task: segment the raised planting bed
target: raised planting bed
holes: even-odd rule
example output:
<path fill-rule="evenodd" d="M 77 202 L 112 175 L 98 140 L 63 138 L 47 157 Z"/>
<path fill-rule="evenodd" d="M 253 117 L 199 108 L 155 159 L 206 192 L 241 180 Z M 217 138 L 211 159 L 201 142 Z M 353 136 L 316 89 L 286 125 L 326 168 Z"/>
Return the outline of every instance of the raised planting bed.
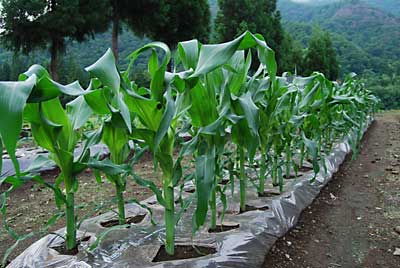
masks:
<path fill-rule="evenodd" d="M 13 261 L 8 267 L 151 267 L 261 267 L 264 261 L 265 256 L 276 240 L 295 226 L 302 211 L 310 205 L 319 192 L 330 180 L 351 151 L 351 147 L 346 138 L 343 142 L 334 144 L 331 154 L 325 157 L 326 173 L 323 167 L 314 182 L 310 183 L 314 175 L 312 171 L 301 173 L 298 177 L 285 181 L 284 192 L 278 195 L 274 190 L 267 187 L 265 197 L 260 197 L 256 190 L 248 189 L 248 206 L 252 210 L 242 213 L 240 209 L 238 200 L 239 194 L 239 187 L 235 187 L 233 195 L 228 194 L 229 206 L 225 213 L 225 219 L 222 225 L 218 226 L 219 230 L 211 230 L 207 224 L 198 231 L 194 237 L 191 236 L 192 216 L 195 204 L 191 205 L 184 214 L 176 229 L 176 253 L 172 256 L 166 254 L 163 243 L 165 235 L 165 230 L 161 224 L 164 218 L 163 208 L 154 202 L 155 196 L 143 201 L 153 212 L 153 219 L 160 224 L 155 226 L 150 223 L 151 218 L 147 209 L 135 204 L 127 204 L 126 209 L 127 218 L 137 220 L 129 223 L 129 228 L 125 226 L 104 227 L 105 223 L 115 220 L 115 213 L 111 212 L 84 221 L 78 233 L 84 239 L 80 240 L 77 255 L 65 255 L 56 250 L 62 245 L 63 239 L 55 235 L 48 235 L 32 245 Z M 99 236 L 103 236 L 100 243 L 96 249 L 89 251 L 89 247 L 94 243 Z M 222 204 L 218 202 L 218 211 L 222 212 Z M 58 231 L 61 234 L 65 233 L 63 229 Z M 185 188 L 190 189 L 190 183 Z M 108 234 L 103 237 L 105 230 Z"/>

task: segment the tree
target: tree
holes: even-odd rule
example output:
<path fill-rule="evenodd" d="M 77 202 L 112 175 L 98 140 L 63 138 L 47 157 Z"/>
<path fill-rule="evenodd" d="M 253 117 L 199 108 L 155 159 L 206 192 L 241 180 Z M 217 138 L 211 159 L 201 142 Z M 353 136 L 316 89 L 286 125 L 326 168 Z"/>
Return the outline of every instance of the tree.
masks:
<path fill-rule="evenodd" d="M 69 38 L 80 42 L 85 40 L 88 36 L 93 36 L 95 32 L 107 30 L 107 0 L 45 0 L 41 1 L 33 0 L 2 0 L 3 7 L 0 20 L 0 26 L 3 30 L 1 37 L 6 47 L 17 52 L 22 50 L 26 54 L 37 48 L 49 48 L 51 56 L 50 67 L 50 71 L 53 79 L 58 80 L 58 75 L 57 70 L 59 57 L 65 50 L 65 39 Z"/>
<path fill-rule="evenodd" d="M 208 42 L 210 31 L 210 9 L 208 0 L 187 1 L 175 0 L 163 0 L 164 4 L 157 21 L 149 26 L 148 36 L 153 39 L 156 39 L 164 42 L 173 49 L 174 49 L 179 41 L 192 39 L 195 38 L 203 42 Z"/>
<path fill-rule="evenodd" d="M 265 37 L 268 44 L 275 51 L 279 66 L 282 53 L 281 46 L 284 37 L 284 33 L 280 21 L 281 19 L 280 12 L 276 10 L 276 0 L 219 0 L 219 11 L 218 11 L 215 23 L 215 41 L 222 42 L 231 40 L 247 30 L 261 34 Z"/>
<path fill-rule="evenodd" d="M 337 80 L 339 73 L 339 66 L 338 62 L 336 58 L 336 53 L 333 47 L 329 32 L 324 32 L 317 28 L 315 28 L 309 42 L 309 46 L 308 50 L 306 54 L 305 63 L 305 71 L 307 75 L 312 73 L 314 71 L 318 71 L 323 73 L 331 80 Z"/>
<path fill-rule="evenodd" d="M 154 40 L 159 40 L 167 43 L 170 47 L 174 48 L 179 41 L 187 39 L 197 38 L 203 41 L 207 41 L 210 29 L 210 12 L 207 0 L 192 1 L 170 0 L 138 0 L 134 1 L 124 0 L 110 0 L 110 6 L 111 10 L 110 19 L 112 22 L 112 49 L 116 58 L 118 58 L 118 35 L 122 28 L 121 22 L 126 23 L 131 30 L 137 35 L 142 37 L 146 36 Z"/>
<path fill-rule="evenodd" d="M 143 36 L 147 34 L 150 25 L 154 23 L 160 15 L 160 13 L 163 9 L 164 1 L 156 0 L 138 0 L 134 1 L 126 0 L 109 0 L 109 9 L 110 11 L 108 19 L 112 25 L 112 50 L 117 61 L 119 56 L 118 45 L 119 34 L 122 29 L 122 22 L 126 22 L 134 33 L 139 36 Z"/>
<path fill-rule="evenodd" d="M 281 57 L 280 61 L 280 65 L 278 68 L 279 73 L 287 71 L 294 73 L 301 74 L 304 69 L 304 57 L 303 48 L 301 43 L 291 37 L 288 33 L 284 33 L 284 37 L 281 46 L 281 51 L 284 51 L 284 57 Z"/>

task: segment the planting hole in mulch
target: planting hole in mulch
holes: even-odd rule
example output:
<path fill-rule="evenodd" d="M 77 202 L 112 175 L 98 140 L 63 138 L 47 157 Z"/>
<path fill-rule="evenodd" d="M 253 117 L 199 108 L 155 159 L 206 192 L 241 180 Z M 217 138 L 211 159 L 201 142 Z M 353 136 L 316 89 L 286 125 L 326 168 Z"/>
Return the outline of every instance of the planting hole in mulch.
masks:
<path fill-rule="evenodd" d="M 147 214 L 140 214 L 135 216 L 126 218 L 126 224 L 138 224 L 142 222 L 146 215 Z M 108 221 L 102 222 L 99 224 L 103 227 L 108 228 L 119 225 L 119 223 L 118 219 L 113 219 Z"/>
<path fill-rule="evenodd" d="M 301 167 L 297 170 L 300 172 L 304 172 L 305 173 L 314 169 L 311 167 L 304 166 L 302 167 Z"/>
<path fill-rule="evenodd" d="M 211 233 L 218 233 L 230 231 L 236 229 L 237 229 L 241 226 L 240 225 L 239 223 L 235 224 L 221 224 L 216 226 L 216 228 L 212 228 L 208 229 L 208 232 Z"/>
<path fill-rule="evenodd" d="M 246 203 L 246 209 L 243 211 L 241 208 L 239 214 L 240 214 L 251 211 L 264 211 L 269 210 L 269 206 L 255 207 L 256 206 L 247 205 Z"/>
<path fill-rule="evenodd" d="M 269 191 L 265 191 L 262 193 L 258 193 L 258 196 L 261 197 L 273 197 L 278 196 L 281 194 L 278 192 Z"/>
<path fill-rule="evenodd" d="M 283 174 L 283 178 L 287 179 L 293 179 L 298 177 L 300 176 L 296 176 L 296 175 L 291 173 L 288 178 L 287 177 L 287 175 L 285 174 Z"/>
<path fill-rule="evenodd" d="M 76 246 L 74 249 L 68 250 L 67 251 L 65 244 L 65 240 L 61 245 L 52 247 L 51 248 L 55 250 L 60 254 L 63 255 L 69 255 L 74 256 L 78 254 L 79 250 L 78 251 L 78 246 L 83 242 L 89 241 L 90 237 L 91 236 L 86 236 L 77 240 Z"/>
<path fill-rule="evenodd" d="M 184 190 L 184 192 L 189 193 L 195 193 L 195 188 L 191 188 L 191 189 Z"/>
<path fill-rule="evenodd" d="M 197 258 L 216 253 L 217 252 L 215 248 L 211 247 L 202 246 L 182 245 L 175 245 L 175 251 L 174 255 L 170 255 L 166 252 L 165 247 L 166 246 L 162 245 L 156 255 L 153 259 L 152 262 L 160 262 L 178 260 L 186 259 Z"/>
<path fill-rule="evenodd" d="M 223 179 L 219 181 L 218 184 L 222 185 L 226 185 L 231 181 L 229 179 Z"/>

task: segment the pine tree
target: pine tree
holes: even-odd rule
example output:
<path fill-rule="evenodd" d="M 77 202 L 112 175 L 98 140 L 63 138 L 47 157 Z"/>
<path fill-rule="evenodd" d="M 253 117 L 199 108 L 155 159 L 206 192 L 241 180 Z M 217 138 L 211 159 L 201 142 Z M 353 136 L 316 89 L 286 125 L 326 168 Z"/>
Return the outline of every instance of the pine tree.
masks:
<path fill-rule="evenodd" d="M 210 9 L 208 0 L 187 1 L 175 0 L 163 0 L 163 7 L 156 21 L 149 25 L 148 32 L 148 36 L 153 39 L 162 41 L 174 49 L 179 41 L 187 40 L 195 38 L 203 42 L 208 42 L 210 31 Z"/>
<path fill-rule="evenodd" d="M 17 52 L 20 51 L 28 53 L 37 48 L 48 48 L 51 54 L 50 67 L 50 71 L 53 79 L 58 80 L 58 75 L 57 69 L 60 55 L 65 52 L 66 42 L 67 38 L 81 42 L 88 37 L 93 36 L 95 32 L 106 30 L 108 26 L 107 15 L 107 0 L 47 0 L 43 1 L 27 0 L 2 0 L 3 7 L 0 20 L 3 30 L 1 37 L 6 47 Z"/>
<path fill-rule="evenodd" d="M 321 72 L 327 76 L 330 80 L 337 80 L 339 73 L 339 66 L 338 62 L 336 58 L 336 53 L 333 47 L 329 32 L 322 32 L 319 28 L 315 28 L 309 42 L 309 45 L 305 60 L 305 73 L 308 75 L 315 71 Z"/>
<path fill-rule="evenodd" d="M 108 18 L 112 25 L 112 49 L 117 60 L 119 55 L 118 46 L 119 33 L 120 33 L 122 29 L 122 23 L 127 23 L 129 27 L 136 35 L 141 36 L 146 35 L 149 31 L 149 25 L 155 22 L 163 9 L 164 4 L 163 1 L 155 0 L 137 0 L 133 1 L 129 0 L 109 0 L 109 5 L 108 9 L 110 10 L 109 16 Z"/>
<path fill-rule="evenodd" d="M 112 46 L 115 57 L 118 57 L 118 35 L 122 28 L 120 24 L 126 23 L 130 29 L 138 36 L 146 36 L 154 40 L 158 40 L 167 43 L 170 47 L 174 48 L 179 41 L 196 38 L 202 41 L 207 41 L 210 29 L 210 12 L 207 0 L 190 1 L 172 0 L 138 0 L 134 1 L 126 0 L 110 0 L 110 11 L 111 9 L 110 19 L 112 23 Z"/>
<path fill-rule="evenodd" d="M 229 41 L 243 33 L 246 30 L 256 33 L 262 34 L 266 39 L 266 41 L 271 48 L 275 50 L 278 63 L 283 54 L 280 48 L 284 37 L 284 32 L 280 22 L 281 18 L 280 12 L 276 10 L 276 0 L 219 0 L 219 10 L 215 22 L 215 41 L 220 42 Z"/>

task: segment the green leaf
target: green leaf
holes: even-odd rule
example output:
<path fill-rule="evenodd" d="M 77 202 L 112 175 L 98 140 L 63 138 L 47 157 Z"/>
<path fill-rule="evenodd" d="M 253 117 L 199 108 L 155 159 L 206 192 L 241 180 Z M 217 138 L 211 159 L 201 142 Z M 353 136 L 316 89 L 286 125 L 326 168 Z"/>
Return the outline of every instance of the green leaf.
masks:
<path fill-rule="evenodd" d="M 35 173 L 36 173 L 43 169 L 43 168 L 47 168 L 54 167 L 55 165 L 54 161 L 42 155 L 38 155 L 24 172 Z"/>
<path fill-rule="evenodd" d="M 97 61 L 91 66 L 85 68 L 86 71 L 90 72 L 93 76 L 98 78 L 103 84 L 111 88 L 115 92 L 119 91 L 120 85 L 120 77 L 117 69 L 114 55 L 111 49 L 108 49 L 106 53 Z"/>
<path fill-rule="evenodd" d="M 166 100 L 166 105 L 161 121 L 154 138 L 154 151 L 157 151 L 161 141 L 167 133 L 169 128 L 170 128 L 173 117 L 175 113 L 175 103 L 173 99 L 172 100 L 171 92 L 169 89 L 165 94 L 164 96 Z"/>
<path fill-rule="evenodd" d="M 100 115 L 105 115 L 110 113 L 111 112 L 109 108 L 107 99 L 104 95 L 105 90 L 103 89 L 95 89 L 97 90 L 93 90 L 88 93 L 84 95 L 85 100 L 92 110 L 96 113 Z"/>
<path fill-rule="evenodd" d="M 178 43 L 178 50 L 180 58 L 181 59 L 183 64 L 186 69 L 191 69 L 195 70 L 197 65 L 199 54 L 199 49 L 200 45 L 198 41 L 196 40 L 189 40 L 191 41 L 187 41 Z"/>
<path fill-rule="evenodd" d="M 160 205 L 165 207 L 165 201 L 163 197 L 162 193 L 158 187 L 154 184 L 154 182 L 144 179 L 137 175 L 138 174 L 133 173 L 132 176 L 133 180 L 139 185 L 150 189 L 156 196 L 156 198 L 158 202 Z"/>
<path fill-rule="evenodd" d="M 22 126 L 23 113 L 26 102 L 36 82 L 36 76 L 34 75 L 25 81 L 21 82 L 0 82 L 0 112 L 1 116 L 0 125 L 0 133 L 4 146 L 9 154 L 18 175 L 20 171 L 18 162 L 15 155 L 16 146 Z"/>
<path fill-rule="evenodd" d="M 88 120 L 92 114 L 92 110 L 91 109 L 88 105 L 83 96 L 80 96 L 70 102 L 66 105 L 67 111 L 73 130 L 76 130 L 82 127 Z"/>
<path fill-rule="evenodd" d="M 159 66 L 158 60 L 158 56 L 155 50 L 152 50 L 151 56 L 149 60 L 148 66 L 148 70 L 151 76 L 153 77 L 157 71 L 157 70 Z"/>
<path fill-rule="evenodd" d="M 243 111 L 249 127 L 250 128 L 253 135 L 256 136 L 258 135 L 259 123 L 259 119 L 258 108 L 254 103 L 250 92 L 247 92 L 238 99 L 240 104 Z"/>
<path fill-rule="evenodd" d="M 146 99 L 138 95 L 126 95 L 124 100 L 129 110 L 134 113 L 138 116 L 142 124 L 146 126 L 149 129 L 155 132 L 158 130 L 163 114 L 161 109 L 159 109 L 159 102 L 152 100 Z"/>
<path fill-rule="evenodd" d="M 215 169 L 215 147 L 211 147 L 213 148 L 208 148 L 207 152 L 204 154 L 196 157 L 196 163 L 195 180 L 196 186 L 197 204 L 196 209 L 193 216 L 193 233 L 197 231 L 204 223 L 207 215 L 208 208 L 208 204 L 210 197 L 212 188 L 216 186 L 214 185 Z"/>
<path fill-rule="evenodd" d="M 108 175 L 114 176 L 117 175 L 124 174 L 128 174 L 130 173 L 132 169 L 130 165 L 124 164 L 116 164 L 111 161 L 112 160 L 107 159 L 101 160 L 101 161 L 93 159 L 88 162 L 88 166 L 94 169 L 96 169 Z"/>
<path fill-rule="evenodd" d="M 191 105 L 189 109 L 189 113 L 192 121 L 193 126 L 197 127 L 201 127 L 206 126 L 214 122 L 218 117 L 217 105 L 216 100 L 215 93 L 212 87 L 204 87 L 200 80 L 193 89 L 190 90 Z"/>

